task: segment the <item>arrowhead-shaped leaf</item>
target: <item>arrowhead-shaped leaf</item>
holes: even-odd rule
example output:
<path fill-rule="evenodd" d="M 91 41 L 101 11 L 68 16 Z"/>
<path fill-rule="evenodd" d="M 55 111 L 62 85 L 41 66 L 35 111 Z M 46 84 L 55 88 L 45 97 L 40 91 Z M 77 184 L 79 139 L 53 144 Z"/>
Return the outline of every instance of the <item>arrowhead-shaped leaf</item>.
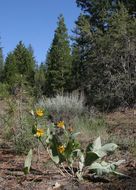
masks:
<path fill-rule="evenodd" d="M 115 151 L 115 150 L 118 146 L 116 144 L 112 143 L 107 143 L 109 144 L 105 144 L 105 145 L 101 147 L 101 149 L 103 152 L 107 152 L 106 153 Z"/>
<path fill-rule="evenodd" d="M 86 153 L 85 162 L 85 166 L 89 166 L 100 157 L 95 153 L 90 151 Z"/>
<path fill-rule="evenodd" d="M 114 151 L 115 151 L 115 150 L 118 146 L 116 144 L 112 143 L 105 144 L 103 147 L 101 144 L 101 139 L 99 136 L 94 142 L 93 144 L 89 144 L 89 145 L 86 150 L 88 152 L 92 152 L 98 156 L 100 158 L 102 158 L 108 154 L 106 153 L 110 153 Z"/>
<path fill-rule="evenodd" d="M 53 155 L 52 150 L 50 149 L 48 149 L 49 154 L 52 160 L 57 164 L 59 163 L 59 156 L 57 155 Z"/>
<path fill-rule="evenodd" d="M 32 157 L 32 150 L 31 148 L 25 160 L 24 167 L 24 169 L 23 170 L 25 175 L 29 173 L 31 165 Z"/>
<path fill-rule="evenodd" d="M 103 161 L 104 162 L 99 163 L 95 162 L 89 167 L 89 169 L 94 171 L 97 175 L 101 176 L 101 175 L 110 173 L 116 170 L 114 169 L 116 168 L 114 164 L 107 163 Z"/>
<path fill-rule="evenodd" d="M 98 149 L 102 148 L 101 147 L 101 140 L 100 136 L 94 141 L 93 146 L 93 150 Z"/>

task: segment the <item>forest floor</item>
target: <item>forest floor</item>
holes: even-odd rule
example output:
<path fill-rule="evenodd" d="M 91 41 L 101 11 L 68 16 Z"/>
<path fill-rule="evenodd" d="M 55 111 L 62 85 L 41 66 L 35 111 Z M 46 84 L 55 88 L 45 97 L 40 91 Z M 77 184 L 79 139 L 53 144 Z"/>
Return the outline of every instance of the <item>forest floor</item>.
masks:
<path fill-rule="evenodd" d="M 47 154 L 40 151 L 40 159 L 37 163 L 37 158 L 35 154 L 30 173 L 25 177 L 22 171 L 23 170 L 25 155 L 17 155 L 14 151 L 12 143 L 5 141 L 2 137 L 2 133 L 0 129 L 0 190 L 51 190 L 55 189 L 62 190 L 107 190 L 136 190 L 136 116 L 132 110 L 127 110 L 124 112 L 117 112 L 111 113 L 106 115 L 106 121 L 108 125 L 107 132 L 110 136 L 114 137 L 119 145 L 120 147 L 115 156 L 118 159 L 126 159 L 125 163 L 119 167 L 119 171 L 129 176 L 128 177 L 108 176 L 102 178 L 94 179 L 89 178 L 83 182 L 79 183 L 79 182 L 70 178 L 62 176 L 59 172 L 58 168 L 57 168 L 51 163 Z"/>

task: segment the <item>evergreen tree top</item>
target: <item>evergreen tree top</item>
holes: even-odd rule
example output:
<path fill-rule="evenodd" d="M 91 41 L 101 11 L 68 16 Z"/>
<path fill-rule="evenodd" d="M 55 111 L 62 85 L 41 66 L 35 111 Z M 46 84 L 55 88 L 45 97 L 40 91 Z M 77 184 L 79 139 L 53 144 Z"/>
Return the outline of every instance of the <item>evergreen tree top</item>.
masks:
<path fill-rule="evenodd" d="M 58 42 L 60 46 L 63 42 L 64 44 L 64 39 L 65 41 L 65 42 L 70 43 L 68 41 L 69 35 L 68 37 L 67 29 L 65 23 L 64 17 L 61 13 L 60 16 L 58 18 L 57 27 L 55 31 L 54 38 L 52 44 L 57 44 Z"/>

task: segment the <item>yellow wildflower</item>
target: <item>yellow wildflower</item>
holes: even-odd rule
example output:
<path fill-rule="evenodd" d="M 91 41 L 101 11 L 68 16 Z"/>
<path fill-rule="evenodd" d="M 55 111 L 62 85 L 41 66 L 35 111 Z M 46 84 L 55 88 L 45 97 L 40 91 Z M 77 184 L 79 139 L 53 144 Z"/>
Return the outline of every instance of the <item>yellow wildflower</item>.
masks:
<path fill-rule="evenodd" d="M 42 109 L 37 109 L 36 111 L 36 115 L 40 117 L 41 117 L 45 114 L 44 113 Z"/>
<path fill-rule="evenodd" d="M 60 121 L 58 122 L 57 123 L 57 127 L 59 128 L 63 128 L 64 129 L 65 128 L 64 123 L 64 121 Z"/>
<path fill-rule="evenodd" d="M 44 133 L 43 129 L 37 129 L 36 134 L 33 136 L 40 137 L 44 135 Z"/>
<path fill-rule="evenodd" d="M 65 149 L 63 145 L 60 145 L 57 149 L 59 153 L 63 154 L 62 153 L 66 150 Z"/>

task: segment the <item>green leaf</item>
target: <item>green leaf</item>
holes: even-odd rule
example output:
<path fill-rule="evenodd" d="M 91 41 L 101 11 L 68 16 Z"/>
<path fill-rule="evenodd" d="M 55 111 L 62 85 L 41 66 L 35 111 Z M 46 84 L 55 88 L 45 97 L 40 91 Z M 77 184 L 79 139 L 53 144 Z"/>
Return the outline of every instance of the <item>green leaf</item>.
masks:
<path fill-rule="evenodd" d="M 94 141 L 93 146 L 93 150 L 98 149 L 102 148 L 101 147 L 101 140 L 100 136 Z"/>
<path fill-rule="evenodd" d="M 35 125 L 33 125 L 32 128 L 32 133 L 33 135 L 36 134 L 37 130 L 37 126 Z"/>
<path fill-rule="evenodd" d="M 64 154 L 67 159 L 69 158 L 73 150 L 73 144 L 74 146 L 73 141 L 74 140 L 69 140 L 69 141 L 65 149 L 65 150 Z"/>
<path fill-rule="evenodd" d="M 125 177 L 129 177 L 129 176 L 119 172 L 115 171 L 113 171 L 114 174 Z"/>
<path fill-rule="evenodd" d="M 50 142 L 51 144 L 49 148 L 48 147 L 49 153 L 50 155 L 52 160 L 57 164 L 58 164 L 60 160 L 59 157 L 58 153 L 57 148 L 59 145 L 59 144 L 55 136 L 53 135 L 52 134 L 52 138 Z"/>
<path fill-rule="evenodd" d="M 71 138 L 74 139 L 81 133 L 79 132 L 71 134 Z"/>
<path fill-rule="evenodd" d="M 50 128 L 47 128 L 46 135 L 46 143 L 49 144 L 53 136 L 51 132 Z"/>
<path fill-rule="evenodd" d="M 107 163 L 103 161 L 104 162 L 99 163 L 95 162 L 88 168 L 93 171 L 98 175 L 101 176 L 101 175 L 113 172 L 115 169 L 115 165 Z"/>
<path fill-rule="evenodd" d="M 32 150 L 31 148 L 25 160 L 24 167 L 24 169 L 23 170 L 25 175 L 29 173 L 31 165 L 32 157 Z"/>
<path fill-rule="evenodd" d="M 115 151 L 115 150 L 118 146 L 116 144 L 112 143 L 107 143 L 109 144 L 105 144 L 105 145 L 101 147 L 101 151 L 106 152 L 104 153 L 111 152 Z"/>
<path fill-rule="evenodd" d="M 102 158 L 108 154 L 106 153 L 112 153 L 114 150 L 115 152 L 115 150 L 118 146 L 116 144 L 112 143 L 105 144 L 103 147 L 101 144 L 101 139 L 99 136 L 94 142 L 93 144 L 89 144 L 86 150 L 87 152 L 91 152 L 90 151 L 94 153 L 100 158 Z"/>
<path fill-rule="evenodd" d="M 83 180 L 83 171 L 85 158 L 84 157 L 84 153 L 79 149 L 77 149 L 73 151 L 73 155 L 75 152 L 75 157 L 78 158 L 79 161 L 78 162 L 79 169 L 78 170 L 76 173 L 76 175 L 80 181 Z"/>
<path fill-rule="evenodd" d="M 119 175 L 125 176 L 127 176 L 119 172 L 117 172 L 115 171 L 117 167 L 118 166 L 126 161 L 124 160 L 118 160 L 120 161 L 109 163 L 108 163 L 104 161 L 100 162 L 102 163 L 95 162 L 88 168 L 93 171 L 98 175 L 100 175 L 112 173 Z"/>
<path fill-rule="evenodd" d="M 124 161 L 126 160 L 120 160 L 116 162 L 113 162 L 114 165 L 118 166 L 126 162 Z"/>
<path fill-rule="evenodd" d="M 114 173 L 120 175 L 125 175 L 115 171 L 116 170 L 116 166 L 124 162 L 124 160 L 119 160 L 121 161 L 110 163 L 106 163 L 108 162 L 103 161 L 100 163 L 95 162 L 88 168 L 93 171 L 98 175 L 102 175 L 105 174 Z"/>
<path fill-rule="evenodd" d="M 58 140 L 56 136 L 54 135 L 52 135 L 52 138 L 50 142 L 50 147 L 48 147 L 49 152 L 52 160 L 57 164 L 62 162 L 66 160 L 65 159 L 64 155 L 62 155 L 62 154 L 58 152 L 58 148 L 60 144 L 60 142 L 58 142 Z"/>
<path fill-rule="evenodd" d="M 80 160 L 79 163 L 79 168 L 80 172 L 82 172 L 84 165 L 85 160 L 83 152 L 79 149 L 77 156 L 78 156 Z"/>
<path fill-rule="evenodd" d="M 70 138 L 66 147 L 65 150 L 64 154 L 66 157 L 68 159 L 72 153 L 72 152 L 78 148 L 79 148 L 80 145 L 79 142 L 74 139 L 72 139 Z"/>
<path fill-rule="evenodd" d="M 93 155 L 92 155 L 95 159 L 96 156 L 93 156 L 96 155 L 97 155 L 98 158 L 99 156 L 101 158 L 105 156 L 107 154 L 105 152 L 101 150 L 101 146 L 102 148 L 101 144 L 101 140 L 100 135 L 92 144 L 91 142 L 87 148 L 87 152 L 89 152 L 90 155 L 92 151 L 92 154 L 95 154 Z M 91 151 L 88 151 L 89 149 Z"/>
<path fill-rule="evenodd" d="M 89 166 L 100 157 L 95 153 L 90 151 L 86 153 L 85 162 L 85 166 Z"/>
<path fill-rule="evenodd" d="M 54 162 L 57 164 L 58 164 L 60 160 L 59 161 L 59 156 L 58 155 L 54 155 L 52 149 L 48 149 L 49 154 L 51 158 L 53 161 Z"/>

